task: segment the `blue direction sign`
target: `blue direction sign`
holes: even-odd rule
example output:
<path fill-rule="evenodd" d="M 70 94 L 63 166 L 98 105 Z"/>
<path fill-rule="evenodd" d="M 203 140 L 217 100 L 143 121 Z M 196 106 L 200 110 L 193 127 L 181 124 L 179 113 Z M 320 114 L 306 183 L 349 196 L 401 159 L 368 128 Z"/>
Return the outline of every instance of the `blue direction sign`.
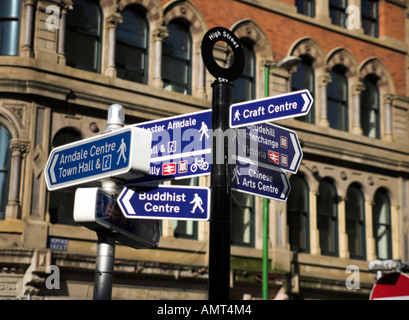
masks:
<path fill-rule="evenodd" d="M 115 177 L 121 179 L 128 179 L 143 176 L 148 172 L 149 166 L 151 139 L 151 134 L 148 130 L 144 130 L 133 127 L 125 127 L 111 132 L 58 147 L 53 149 L 48 159 L 45 169 L 45 176 L 47 187 L 50 191 L 77 185 L 89 183 L 93 183 L 99 180 L 110 177 Z"/>
<path fill-rule="evenodd" d="M 151 157 L 150 168 L 147 176 L 125 182 L 126 185 L 137 185 L 166 180 L 179 179 L 210 174 L 211 148 L 211 137 L 212 133 L 211 126 L 212 110 L 208 110 L 137 124 L 134 126 L 151 131 L 152 135 Z"/>
<path fill-rule="evenodd" d="M 244 159 L 239 157 L 235 157 L 237 161 L 232 170 L 231 179 L 231 189 L 233 190 L 264 197 L 280 201 L 286 201 L 288 197 L 291 188 L 286 173 L 280 169 L 271 166 L 267 166 L 260 163 L 257 165 L 248 161 L 248 159 Z"/>
<path fill-rule="evenodd" d="M 123 244 L 137 249 L 146 248 L 155 248 L 159 245 L 160 235 L 159 222 L 155 220 L 129 219 L 124 217 L 118 204 L 116 199 L 100 188 L 78 188 L 75 195 L 74 214 L 74 220 L 78 223 L 95 231 L 104 230 L 113 230 L 115 239 Z"/>
<path fill-rule="evenodd" d="M 206 221 L 210 219 L 210 188 L 205 187 L 173 186 L 168 186 L 161 185 L 154 187 L 137 187 L 134 189 L 124 188 L 117 200 L 124 215 L 128 218 L 161 219 Z"/>
<path fill-rule="evenodd" d="M 252 159 L 253 162 L 280 168 L 286 172 L 297 173 L 299 167 L 302 159 L 303 154 L 296 132 L 292 130 L 273 124 L 264 123 L 252 125 L 237 129 L 237 157 Z"/>
<path fill-rule="evenodd" d="M 309 91 L 306 89 L 281 95 L 233 104 L 230 107 L 230 127 L 233 128 L 253 124 L 261 123 L 288 118 L 302 116 L 308 114 L 313 102 L 313 99 Z"/>

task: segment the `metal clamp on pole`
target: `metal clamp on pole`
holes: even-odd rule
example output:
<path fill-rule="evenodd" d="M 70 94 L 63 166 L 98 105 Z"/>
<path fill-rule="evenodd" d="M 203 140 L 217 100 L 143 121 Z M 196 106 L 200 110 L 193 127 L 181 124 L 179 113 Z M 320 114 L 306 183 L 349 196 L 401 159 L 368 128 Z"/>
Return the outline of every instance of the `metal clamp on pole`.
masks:
<path fill-rule="evenodd" d="M 112 231 L 106 230 L 108 231 L 97 231 L 98 240 L 96 262 L 94 281 L 94 293 L 93 300 L 110 300 L 112 295 L 113 274 L 115 253 L 115 240 L 112 234 Z M 119 129 L 123 127 L 125 122 L 124 109 L 120 104 L 112 104 L 108 110 L 107 125 L 106 129 L 104 133 Z M 103 189 L 112 195 L 118 196 L 119 192 L 119 185 L 112 179 L 106 179 L 101 181 L 102 190 Z"/>

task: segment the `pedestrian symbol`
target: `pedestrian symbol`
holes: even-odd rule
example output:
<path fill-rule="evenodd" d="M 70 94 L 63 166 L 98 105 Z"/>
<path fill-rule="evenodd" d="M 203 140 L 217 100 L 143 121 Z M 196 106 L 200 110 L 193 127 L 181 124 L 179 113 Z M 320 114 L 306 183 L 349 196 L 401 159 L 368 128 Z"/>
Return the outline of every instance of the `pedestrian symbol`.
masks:
<path fill-rule="evenodd" d="M 234 121 L 240 121 L 240 113 L 238 109 L 235 113 L 234 117 Z"/>
<path fill-rule="evenodd" d="M 206 136 L 206 140 L 207 139 L 209 138 L 208 131 L 209 130 L 208 127 L 205 122 L 202 122 L 202 125 L 199 131 L 200 134 L 201 132 L 201 135 L 199 139 L 201 141 L 204 135 Z"/>
<path fill-rule="evenodd" d="M 195 212 L 198 206 L 203 214 L 204 210 L 202 207 L 203 202 L 201 198 L 199 197 L 197 193 L 195 193 L 194 198 L 190 203 L 191 204 L 195 203 L 194 204 L 194 206 L 191 212 L 191 213 L 195 213 Z"/>
<path fill-rule="evenodd" d="M 117 166 L 119 163 L 121 158 L 123 157 L 125 163 L 126 161 L 125 153 L 126 151 L 126 142 L 125 144 L 124 139 L 121 139 L 121 143 L 119 148 L 117 152 L 118 153 L 120 153 L 117 161 Z"/>
<path fill-rule="evenodd" d="M 241 183 L 240 182 L 238 176 L 242 175 L 239 172 L 238 166 L 235 166 L 233 170 L 233 175 L 232 180 L 233 182 L 235 178 L 237 180 L 237 184 Z"/>

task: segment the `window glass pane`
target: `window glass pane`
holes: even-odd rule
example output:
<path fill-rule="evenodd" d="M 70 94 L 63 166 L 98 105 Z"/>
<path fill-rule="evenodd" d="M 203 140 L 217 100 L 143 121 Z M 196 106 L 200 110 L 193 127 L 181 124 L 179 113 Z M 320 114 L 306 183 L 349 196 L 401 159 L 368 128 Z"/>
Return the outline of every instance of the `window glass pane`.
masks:
<path fill-rule="evenodd" d="M 98 4 L 97 4 L 92 0 L 74 0 L 74 9 L 69 11 L 67 18 L 66 45 L 66 61 L 67 65 L 73 67 L 89 71 L 97 72 L 99 71 L 99 67 L 101 23 L 101 12 Z"/>
<path fill-rule="evenodd" d="M 8 0 L 6 1 L 1 1 L 0 4 L 0 55 L 18 55 L 19 41 L 19 23 L 20 16 L 21 0 Z"/>
<path fill-rule="evenodd" d="M 306 15 L 310 17 L 314 17 L 315 15 L 315 1 L 313 0 L 296 0 L 296 4 L 297 10 L 298 13 Z"/>
<path fill-rule="evenodd" d="M 332 128 L 345 131 L 348 131 L 348 120 L 347 97 L 347 80 L 343 70 L 339 68 L 335 67 L 330 71 L 330 75 L 332 80 L 327 87 L 327 115 L 330 126 Z"/>
<path fill-rule="evenodd" d="M 233 82 L 234 86 L 233 97 L 233 102 L 239 102 L 254 99 L 255 97 L 255 58 L 252 45 L 244 41 L 242 43 L 245 55 L 245 66 L 242 75 L 238 79 Z"/>
<path fill-rule="evenodd" d="M 321 250 L 322 255 L 338 255 L 338 234 L 337 230 L 338 226 L 337 221 L 337 196 L 335 188 L 331 182 L 324 180 L 320 182 L 319 189 L 319 194 L 317 198 L 317 224 L 319 231 L 319 239 Z"/>
<path fill-rule="evenodd" d="M 10 141 L 11 137 L 7 129 L 0 125 L 0 220 L 5 219 L 5 211 L 8 200 L 9 186 L 10 167 L 11 167 L 10 163 L 11 159 L 11 150 L 9 149 Z"/>
<path fill-rule="evenodd" d="M 364 202 L 363 195 L 360 189 L 354 185 L 349 187 L 347 192 L 346 211 L 346 231 L 348 235 L 348 243 L 350 255 L 351 258 L 365 259 L 365 236 L 364 209 Z"/>
<path fill-rule="evenodd" d="M 378 190 L 375 195 L 375 203 L 373 209 L 373 233 L 375 240 L 377 259 L 390 259 L 392 256 L 391 235 L 390 214 L 390 203 L 388 197 L 384 191 Z"/>
<path fill-rule="evenodd" d="M 231 241 L 233 245 L 246 246 L 254 247 L 254 234 L 255 230 L 254 225 L 254 196 L 239 192 L 233 191 L 231 193 L 232 208 L 231 213 Z"/>
<path fill-rule="evenodd" d="M 377 79 L 370 77 L 365 77 L 364 82 L 365 90 L 361 94 L 360 101 L 361 99 L 361 125 L 364 135 L 369 137 L 378 138 L 380 137 L 380 125 L 379 102 L 379 93 L 377 85 Z"/>
<path fill-rule="evenodd" d="M 117 76 L 121 78 L 141 83 L 147 83 L 147 52 L 148 44 L 147 40 L 148 32 L 148 24 L 144 17 L 138 12 L 136 10 L 130 9 L 131 10 L 126 10 L 122 13 L 123 21 L 117 28 L 117 34 L 116 53 L 115 57 L 116 61 Z"/>
<path fill-rule="evenodd" d="M 301 57 L 302 59 L 301 63 L 297 66 L 297 70 L 292 76 L 292 91 L 296 91 L 304 89 L 308 89 L 314 98 L 314 71 L 312 65 L 312 61 L 305 57 Z M 314 104 L 311 108 L 309 113 L 305 116 L 295 118 L 298 120 L 303 121 L 310 123 L 315 123 L 315 109 Z"/>
<path fill-rule="evenodd" d="M 378 36 L 378 1 L 368 0 L 362 0 L 361 4 L 362 20 L 362 24 L 364 31 L 364 33 L 371 36 L 376 37 Z"/>
<path fill-rule="evenodd" d="M 309 217 L 308 200 L 308 187 L 303 177 L 294 174 L 290 179 L 291 191 L 287 201 L 287 223 L 289 227 L 289 238 L 291 250 L 298 252 L 309 252 L 309 225 L 308 221 Z"/>
<path fill-rule="evenodd" d="M 73 211 L 74 207 L 75 193 L 71 192 L 60 191 L 56 191 L 50 192 L 50 201 L 49 205 L 50 221 L 52 223 L 64 224 L 69 225 L 77 225 L 73 218 Z M 57 133 L 53 141 L 53 147 L 57 147 L 65 144 L 77 141 L 82 139 L 81 135 L 77 131 L 70 129 L 63 129 L 58 133 Z"/>
<path fill-rule="evenodd" d="M 332 23 L 333 24 L 346 28 L 346 0 L 330 0 L 330 15 Z"/>
<path fill-rule="evenodd" d="M 185 94 L 190 94 L 191 52 L 191 41 L 189 32 L 181 25 L 176 23 L 170 23 L 168 26 L 169 35 L 163 40 L 162 72 L 162 79 L 164 83 L 164 89 Z"/>

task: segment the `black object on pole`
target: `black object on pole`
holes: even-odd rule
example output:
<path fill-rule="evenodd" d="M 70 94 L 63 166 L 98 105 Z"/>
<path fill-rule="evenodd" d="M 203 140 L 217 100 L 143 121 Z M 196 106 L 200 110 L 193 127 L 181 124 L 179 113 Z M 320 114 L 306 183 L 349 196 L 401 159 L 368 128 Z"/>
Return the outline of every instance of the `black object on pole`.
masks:
<path fill-rule="evenodd" d="M 203 60 L 208 70 L 216 79 L 212 86 L 212 127 L 213 131 L 212 144 L 211 195 L 210 243 L 209 248 L 209 281 L 208 288 L 209 300 L 229 300 L 230 280 L 230 222 L 231 218 L 230 211 L 231 189 L 230 170 L 229 151 L 229 146 L 232 142 L 229 129 L 229 110 L 233 97 L 233 81 L 240 77 L 244 68 L 244 51 L 237 37 L 228 29 L 221 27 L 216 27 L 209 30 L 204 36 L 201 47 Z M 229 68 L 221 68 L 215 60 L 213 53 L 214 44 L 219 41 L 227 42 L 234 54 L 234 62 Z"/>
<path fill-rule="evenodd" d="M 228 135 L 224 134 L 228 127 L 228 109 L 231 103 L 233 90 L 233 85 L 230 83 L 222 83 L 214 82 L 213 86 L 212 125 L 213 130 L 212 157 L 213 162 L 211 169 L 211 208 L 209 262 L 209 300 L 229 300 L 230 276 L 230 170 L 228 163 L 228 144 L 230 143 Z"/>

